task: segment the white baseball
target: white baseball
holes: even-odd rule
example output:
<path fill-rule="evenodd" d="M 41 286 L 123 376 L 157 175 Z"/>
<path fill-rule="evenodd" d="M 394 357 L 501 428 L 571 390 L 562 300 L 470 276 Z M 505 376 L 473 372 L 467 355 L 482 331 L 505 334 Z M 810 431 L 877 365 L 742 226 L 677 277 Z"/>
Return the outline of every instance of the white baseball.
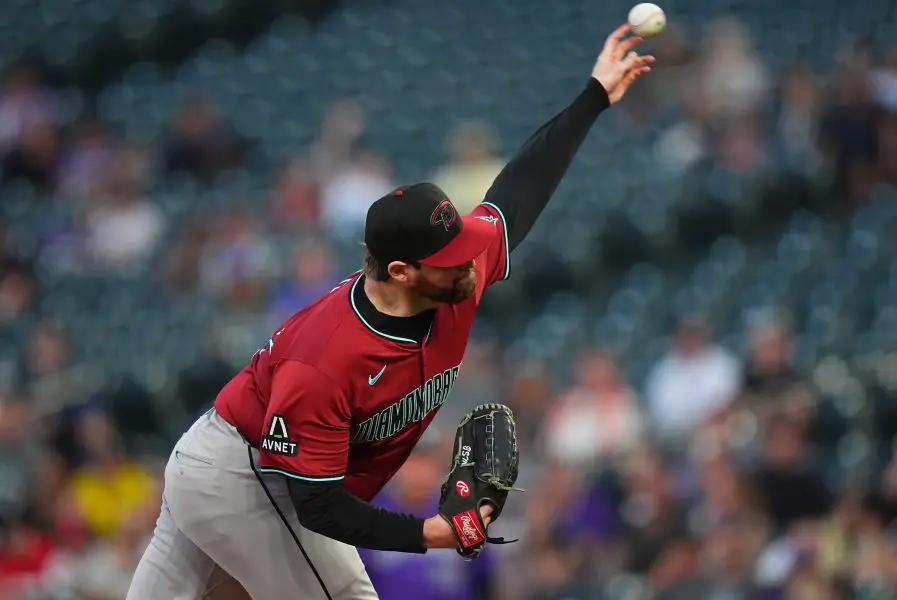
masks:
<path fill-rule="evenodd" d="M 631 9 L 628 16 L 628 20 L 632 31 L 635 35 L 646 38 L 655 36 L 659 34 L 665 29 L 666 23 L 666 17 L 664 12 L 658 5 L 651 3 L 639 3 Z"/>

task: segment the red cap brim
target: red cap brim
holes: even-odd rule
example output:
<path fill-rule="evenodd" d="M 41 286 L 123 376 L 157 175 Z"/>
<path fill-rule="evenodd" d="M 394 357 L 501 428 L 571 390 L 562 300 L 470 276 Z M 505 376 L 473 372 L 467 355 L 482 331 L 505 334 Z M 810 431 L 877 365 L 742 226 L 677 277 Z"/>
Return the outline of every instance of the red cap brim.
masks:
<path fill-rule="evenodd" d="M 495 239 L 496 233 L 496 226 L 493 222 L 467 215 L 462 217 L 463 229 L 449 244 L 437 252 L 417 262 L 437 268 L 457 267 L 466 264 L 480 256 Z"/>

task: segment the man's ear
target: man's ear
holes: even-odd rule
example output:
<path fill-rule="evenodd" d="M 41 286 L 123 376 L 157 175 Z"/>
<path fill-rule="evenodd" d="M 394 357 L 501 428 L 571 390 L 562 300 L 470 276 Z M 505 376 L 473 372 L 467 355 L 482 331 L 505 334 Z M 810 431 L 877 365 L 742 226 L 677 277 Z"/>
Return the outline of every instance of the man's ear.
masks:
<path fill-rule="evenodd" d="M 388 264 L 387 270 L 391 277 L 402 283 L 408 283 L 411 279 L 411 272 L 414 271 L 414 267 L 410 264 L 402 261 L 393 261 Z"/>

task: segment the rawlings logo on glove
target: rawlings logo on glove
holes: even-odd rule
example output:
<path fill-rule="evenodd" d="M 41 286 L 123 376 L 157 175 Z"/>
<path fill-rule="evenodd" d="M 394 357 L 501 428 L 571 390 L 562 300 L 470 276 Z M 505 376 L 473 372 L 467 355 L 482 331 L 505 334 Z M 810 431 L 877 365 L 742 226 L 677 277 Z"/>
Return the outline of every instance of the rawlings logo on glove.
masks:
<path fill-rule="evenodd" d="M 452 522 L 453 528 L 458 536 L 462 548 L 470 548 L 482 544 L 487 538 L 484 529 L 480 527 L 481 522 L 477 511 L 473 510 L 468 510 L 461 514 L 452 517 Z"/>
<path fill-rule="evenodd" d="M 487 543 L 508 543 L 503 538 L 488 538 L 487 528 L 478 509 L 488 503 L 492 508 L 491 520 L 495 521 L 501 513 L 510 490 L 523 491 L 513 487 L 518 476 L 519 458 L 513 414 L 509 408 L 500 404 L 486 404 L 477 407 L 462 420 L 457 429 L 450 474 L 442 487 L 439 514 L 449 523 L 459 543 L 458 554 L 468 559 L 475 558 Z"/>

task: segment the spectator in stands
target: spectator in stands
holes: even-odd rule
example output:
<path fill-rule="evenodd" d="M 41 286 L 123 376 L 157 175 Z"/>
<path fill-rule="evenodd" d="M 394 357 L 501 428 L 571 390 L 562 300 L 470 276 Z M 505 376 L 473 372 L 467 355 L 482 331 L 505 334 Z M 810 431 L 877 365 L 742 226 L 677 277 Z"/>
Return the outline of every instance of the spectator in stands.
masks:
<path fill-rule="evenodd" d="M 345 239 L 360 239 L 368 209 L 373 202 L 394 189 L 395 185 L 392 178 L 392 168 L 387 158 L 368 150 L 360 155 L 328 181 L 324 186 L 322 194 L 322 223 L 326 231 L 337 237 Z"/>
<path fill-rule="evenodd" d="M 783 535 L 770 542 L 758 560 L 756 568 L 756 582 L 761 588 L 773 591 L 784 591 L 797 579 L 803 587 L 809 579 L 836 582 L 840 585 L 848 585 L 853 575 L 854 564 L 846 559 L 856 551 L 857 536 L 863 516 L 862 504 L 858 495 L 848 495 L 831 516 L 826 520 L 803 519 L 794 522 Z"/>
<path fill-rule="evenodd" d="M 339 283 L 340 275 L 336 273 L 329 247 L 322 241 L 310 240 L 294 252 L 288 275 L 288 279 L 272 291 L 268 309 L 268 328 L 272 331 L 294 313 L 303 309 L 335 287 Z"/>
<path fill-rule="evenodd" d="M 892 52 L 873 72 L 871 76 L 875 100 L 883 108 L 884 113 L 879 131 L 879 153 L 881 176 L 891 185 L 897 185 L 897 52 Z"/>
<path fill-rule="evenodd" d="M 766 512 L 770 517 L 773 530 L 778 533 L 784 532 L 796 521 L 807 518 L 816 519 L 823 517 L 832 507 L 832 495 L 821 473 L 822 465 L 818 464 L 808 443 L 804 427 L 785 416 L 767 422 L 764 437 L 763 453 L 759 463 L 752 475 L 756 488 L 761 491 L 761 499 Z"/>
<path fill-rule="evenodd" d="M 766 142 L 766 133 L 762 126 L 762 122 L 757 118 L 736 121 L 717 131 L 717 138 L 715 142 L 715 159 L 718 166 L 730 172 L 744 175 L 757 172 L 768 164 L 768 156 Z"/>
<path fill-rule="evenodd" d="M 762 507 L 758 504 L 749 486 L 748 480 L 738 473 L 729 457 L 720 454 L 700 463 L 700 497 L 688 512 L 686 541 L 672 544 L 672 554 L 665 552 L 659 555 L 650 572 L 650 579 L 656 590 L 665 584 L 670 588 L 661 591 L 659 598 L 699 598 L 728 597 L 748 600 L 755 597 L 753 566 L 767 535 Z"/>
<path fill-rule="evenodd" d="M 567 545 L 564 533 L 576 534 L 577 521 L 584 513 L 579 506 L 586 492 L 585 481 L 572 470 L 556 464 L 545 464 L 540 467 L 538 476 L 533 478 L 534 486 L 528 486 L 527 504 L 519 509 L 526 512 L 526 521 L 520 547 L 508 547 L 508 552 L 517 552 L 508 561 L 515 566 L 513 577 L 504 583 L 509 587 L 506 598 L 526 597 L 536 600 L 569 597 L 576 598 L 585 593 L 588 586 L 578 578 L 588 563 L 583 544 Z M 591 526 L 593 530 L 601 527 L 601 523 Z M 578 508 L 575 515 L 572 511 L 574 507 Z M 550 479 L 551 485 L 543 484 Z M 513 508 L 509 502 L 508 509 Z"/>
<path fill-rule="evenodd" d="M 54 219 L 46 221 L 43 242 L 37 253 L 36 261 L 38 269 L 55 275 L 64 274 L 77 274 L 82 275 L 95 268 L 91 252 L 88 224 L 89 206 L 83 206 L 76 209 L 73 214 L 65 215 L 57 215 Z"/>
<path fill-rule="evenodd" d="M 61 566 L 57 547 L 52 538 L 29 522 L 23 521 L 0 522 L 0 599 L 24 600 L 51 588 L 52 584 Z"/>
<path fill-rule="evenodd" d="M 454 428 L 464 415 L 479 404 L 503 401 L 505 379 L 499 350 L 492 339 L 480 338 L 471 340 L 466 348 L 461 368 L 461 374 L 453 384 L 451 402 L 444 403 L 432 425 L 449 430 Z"/>
<path fill-rule="evenodd" d="M 623 571 L 646 574 L 666 546 L 688 537 L 687 512 L 676 502 L 674 485 L 676 474 L 671 461 L 654 451 L 646 450 L 637 453 L 628 458 L 622 467 L 622 481 L 623 493 L 618 513 L 625 536 Z"/>
<path fill-rule="evenodd" d="M 51 322 L 43 322 L 32 330 L 20 368 L 20 381 L 21 391 L 29 404 L 33 417 L 37 418 L 53 414 L 65 407 L 83 402 L 93 390 L 95 384 L 89 369 L 76 362 L 67 331 Z"/>
<path fill-rule="evenodd" d="M 800 65 L 793 67 L 786 72 L 782 80 L 777 109 L 776 130 L 776 142 L 786 166 L 801 173 L 815 174 L 821 166 L 821 158 L 817 144 L 818 136 L 818 120 L 821 107 L 815 77 L 811 70 L 804 66 Z"/>
<path fill-rule="evenodd" d="M 757 115 L 767 101 L 770 85 L 766 68 L 754 52 L 748 32 L 740 22 L 726 19 L 713 23 L 704 41 L 703 62 L 701 69 L 701 85 L 713 121 L 719 124 L 742 120 Z"/>
<path fill-rule="evenodd" d="M 674 173 L 683 173 L 709 159 L 711 155 L 709 123 L 710 115 L 707 101 L 698 89 L 686 87 L 682 94 L 682 118 L 664 130 L 655 145 L 654 151 L 662 166 Z"/>
<path fill-rule="evenodd" d="M 241 165 L 245 144 L 220 120 L 215 108 L 208 99 L 201 96 L 194 96 L 182 106 L 172 125 L 172 129 L 164 151 L 165 165 L 168 172 L 185 172 L 204 182 L 210 182 L 222 172 Z"/>
<path fill-rule="evenodd" d="M 848 585 L 853 576 L 853 557 L 857 547 L 858 539 L 863 523 L 872 504 L 868 500 L 869 496 L 860 489 L 848 489 L 842 496 L 830 514 L 820 521 L 817 549 L 819 569 L 828 577 L 842 586 Z M 885 518 L 883 522 L 887 523 L 889 519 Z"/>
<path fill-rule="evenodd" d="M 534 359 L 523 362 L 516 366 L 511 380 L 506 402 L 514 411 L 517 428 L 518 442 L 522 448 L 534 448 L 547 412 L 551 405 L 552 397 L 552 388 L 548 373 L 548 369 L 544 362 Z"/>
<path fill-rule="evenodd" d="M 644 81 L 646 85 L 641 88 L 656 106 L 660 117 L 666 117 L 666 112 L 670 109 L 679 109 L 685 101 L 687 91 L 692 88 L 689 82 L 693 80 L 695 69 L 694 48 L 690 47 L 689 37 L 683 29 L 674 23 L 668 23 L 663 36 L 657 38 L 655 48 L 651 51 L 658 59 L 657 68 L 653 68 L 652 79 Z"/>
<path fill-rule="evenodd" d="M 609 460 L 633 449 L 642 437 L 643 425 L 635 393 L 621 377 L 615 359 L 607 349 L 590 349 L 580 358 L 577 368 L 577 383 L 552 403 L 545 423 L 546 454 L 555 461 L 573 467 L 584 469 L 592 469 L 607 465 Z"/>
<path fill-rule="evenodd" d="M 32 272 L 34 268 L 33 261 L 28 257 L 23 255 L 17 248 L 16 240 L 7 221 L 0 219 L 0 276 L 10 273 L 28 273 Z"/>
<path fill-rule="evenodd" d="M 27 405 L 20 400 L 9 396 L 0 397 L 0 522 L 8 522 L 20 518 L 26 511 L 33 496 L 39 489 L 39 472 L 43 450 L 39 439 L 32 433 L 33 423 L 29 417 Z"/>
<path fill-rule="evenodd" d="M 727 405 L 739 388 L 740 381 L 739 364 L 729 352 L 712 342 L 706 323 L 701 318 L 690 317 L 681 321 L 675 336 L 675 345 L 651 370 L 646 385 L 646 398 L 652 426 L 661 437 L 676 440 L 688 436 L 691 430 L 715 411 Z"/>
<path fill-rule="evenodd" d="M 315 178 L 314 172 L 306 159 L 293 158 L 282 169 L 276 186 L 270 200 L 269 221 L 271 228 L 277 231 L 291 231 L 301 226 L 316 226 L 320 218 L 319 184 Z"/>
<path fill-rule="evenodd" d="M 715 159 L 720 167 L 732 172 L 750 172 L 762 166 L 766 155 L 762 116 L 767 104 L 770 87 L 769 76 L 764 65 L 754 52 L 748 33 L 741 23 L 733 20 L 722 20 L 713 24 L 705 40 L 705 50 L 701 54 L 703 61 L 700 70 L 700 89 L 706 103 L 713 137 L 712 146 Z"/>
<path fill-rule="evenodd" d="M 822 113 L 820 127 L 820 146 L 828 171 L 832 173 L 837 193 L 847 198 L 846 208 L 868 197 L 881 177 L 878 168 L 880 158 L 879 145 L 879 130 L 885 113 L 875 100 L 869 80 L 869 74 L 862 65 L 846 64 L 833 82 L 833 90 L 828 96 L 832 100 Z"/>
<path fill-rule="evenodd" d="M 761 551 L 764 540 L 764 530 L 753 527 L 753 522 L 735 519 L 716 522 L 706 539 L 701 560 L 703 567 L 701 592 L 696 597 L 716 598 L 721 597 L 748 600 L 758 597 L 759 591 L 754 582 L 754 564 Z"/>
<path fill-rule="evenodd" d="M 755 324 L 750 331 L 748 357 L 743 377 L 743 396 L 748 407 L 766 412 L 764 409 L 786 409 L 785 401 L 794 391 L 806 388 L 804 377 L 796 369 L 793 362 L 793 341 L 789 325 L 782 315 L 768 315 Z"/>
<path fill-rule="evenodd" d="M 319 132 L 310 149 L 309 163 L 314 179 L 322 186 L 327 185 L 329 181 L 349 166 L 357 152 L 359 144 L 367 124 L 365 112 L 358 102 L 353 99 L 346 98 L 333 103 L 328 107 Z"/>
<path fill-rule="evenodd" d="M 212 233 L 208 223 L 201 219 L 197 218 L 189 220 L 183 224 L 172 245 L 168 250 L 164 259 L 160 276 L 165 283 L 169 291 L 178 294 L 184 294 L 195 292 L 200 282 L 200 272 L 203 253 Z"/>
<path fill-rule="evenodd" d="M 0 156 L 4 156 L 18 146 L 24 136 L 26 130 L 39 123 L 55 123 L 55 109 L 53 96 L 42 84 L 39 77 L 34 71 L 23 65 L 17 65 L 7 73 L 0 96 Z"/>
<path fill-rule="evenodd" d="M 14 148 L 2 159 L 2 182 L 8 182 L 20 180 L 27 182 L 44 193 L 51 191 L 55 188 L 59 149 L 55 126 L 50 121 L 39 121 L 28 125 L 24 130 L 18 145 Z"/>
<path fill-rule="evenodd" d="M 890 526 L 897 525 L 897 457 L 892 457 L 889 464 L 885 466 L 879 480 L 873 483 L 868 495 L 864 499 L 869 510 L 877 510 L 881 515 L 882 520 Z"/>
<path fill-rule="evenodd" d="M 147 262 L 157 246 L 165 229 L 165 221 L 160 209 L 141 192 L 141 179 L 144 175 L 144 157 L 138 148 L 129 148 L 117 155 L 113 172 L 104 185 L 103 193 L 91 207 L 87 217 L 88 241 L 93 260 L 99 267 L 110 268 L 124 267 Z"/>
<path fill-rule="evenodd" d="M 196 360 L 178 372 L 176 384 L 176 394 L 186 417 L 184 425 L 186 427 L 211 407 L 220 390 L 227 384 L 236 372 L 236 368 L 226 359 L 219 329 L 215 327 L 208 332 L 204 341 L 203 351 Z"/>
<path fill-rule="evenodd" d="M 379 596 L 385 600 L 415 600 L 419 598 L 430 600 L 450 600 L 458 597 L 473 600 L 496 600 L 498 591 L 494 586 L 494 559 L 496 553 L 486 551 L 473 563 L 467 564 L 452 553 L 405 554 L 360 550 L 362 557 Z M 438 503 L 439 488 L 445 476 L 445 457 L 443 449 L 434 439 L 428 439 L 424 448 L 418 447 L 383 493 L 375 500 L 377 505 L 394 510 L 421 515 L 433 511 Z"/>
<path fill-rule="evenodd" d="M 871 80 L 874 96 L 877 103 L 884 109 L 890 113 L 897 113 L 897 52 L 892 50 L 882 61 L 877 61 L 873 66 L 871 76 Z"/>
<path fill-rule="evenodd" d="M 10 266 L 6 268 L 0 267 L 0 323 L 7 322 L 26 315 L 28 309 L 32 307 L 36 289 L 36 283 L 30 271 L 20 267 Z"/>
<path fill-rule="evenodd" d="M 447 144 L 448 161 L 436 171 L 431 180 L 443 189 L 461 213 L 466 214 L 484 199 L 486 193 L 505 164 L 499 154 L 499 142 L 496 134 L 487 124 L 480 122 L 468 122 L 457 127 L 449 136 Z"/>
<path fill-rule="evenodd" d="M 704 583 L 701 579 L 701 561 L 702 547 L 699 540 L 686 539 L 672 544 L 665 549 L 654 563 L 648 575 L 646 582 L 649 588 L 649 596 L 654 600 L 683 600 L 702 597 Z"/>
<path fill-rule="evenodd" d="M 58 174 L 59 191 L 65 196 L 74 198 L 87 197 L 100 192 L 109 172 L 115 169 L 115 159 L 118 148 L 105 123 L 98 120 L 88 120 L 78 125 L 72 139 L 62 153 L 60 160 Z"/>
<path fill-rule="evenodd" d="M 109 418 L 104 413 L 97 410 L 87 409 L 77 423 L 77 440 L 84 458 L 71 478 L 71 490 L 77 506 L 89 526 L 92 533 L 100 538 L 111 540 L 122 533 L 122 529 L 137 512 L 147 508 L 148 503 L 153 505 L 153 510 L 157 510 L 158 483 L 154 475 L 142 464 L 124 455 L 120 449 L 120 442 Z"/>
<path fill-rule="evenodd" d="M 619 490 L 614 470 L 606 468 L 584 478 L 557 517 L 553 533 L 553 541 L 564 546 L 578 568 L 577 577 L 593 589 L 602 586 L 611 577 L 625 568 L 627 546 L 625 537 L 626 527 L 622 524 L 618 511 Z"/>
<path fill-rule="evenodd" d="M 886 527 L 887 523 L 885 513 L 881 511 L 881 507 L 868 502 L 864 507 L 858 528 L 856 545 L 854 549 L 852 570 L 854 589 L 862 598 L 893 598 L 897 592 L 897 543 L 895 539 L 893 526 Z"/>
<path fill-rule="evenodd" d="M 162 440 L 165 427 L 161 421 L 154 396 L 138 378 L 129 373 L 119 378 L 110 379 L 98 392 L 94 401 L 97 405 L 101 405 L 117 431 L 123 452 L 142 456 L 159 450 L 160 444 L 164 449 L 168 444 L 168 440 Z"/>
<path fill-rule="evenodd" d="M 706 458 L 697 457 L 700 492 L 689 513 L 689 528 L 697 535 L 706 535 L 715 527 L 725 521 L 735 521 L 749 523 L 752 528 L 763 532 L 767 530 L 764 508 L 750 478 L 737 470 L 737 466 L 733 457 L 724 452 L 719 452 Z"/>
<path fill-rule="evenodd" d="M 151 537 L 158 512 L 156 503 L 146 502 L 139 506 L 123 521 L 117 534 L 111 539 L 99 539 L 86 548 L 83 554 L 72 566 L 72 589 L 78 594 L 91 600 L 120 600 L 126 597 L 134 569 L 147 546 Z M 152 491 L 157 495 L 162 493 L 160 488 Z"/>
<path fill-rule="evenodd" d="M 202 291 L 238 305 L 244 304 L 249 305 L 259 303 L 263 299 L 264 283 L 271 273 L 272 250 L 258 222 L 243 211 L 235 210 L 219 217 L 200 260 L 200 286 Z"/>
<path fill-rule="evenodd" d="M 879 167 L 881 176 L 886 182 L 892 186 L 897 185 L 897 111 L 890 111 L 883 116 L 879 134 Z"/>

